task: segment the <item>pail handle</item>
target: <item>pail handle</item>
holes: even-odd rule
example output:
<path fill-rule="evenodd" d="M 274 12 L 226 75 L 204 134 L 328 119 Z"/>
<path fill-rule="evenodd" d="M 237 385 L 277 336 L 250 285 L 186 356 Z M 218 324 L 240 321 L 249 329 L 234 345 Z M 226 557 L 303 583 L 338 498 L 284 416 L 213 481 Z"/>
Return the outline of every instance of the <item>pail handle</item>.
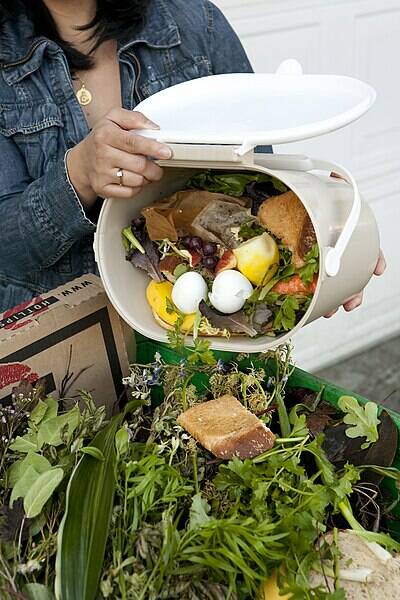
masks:
<path fill-rule="evenodd" d="M 271 169 L 300 171 L 307 172 L 315 170 L 319 170 L 326 171 L 330 173 L 334 171 L 351 185 L 353 189 L 353 204 L 349 215 L 340 234 L 334 247 L 328 247 L 326 252 L 324 261 L 326 274 L 331 277 L 336 276 L 340 269 L 342 257 L 346 249 L 352 235 L 358 223 L 361 211 L 361 199 L 357 183 L 351 173 L 345 168 L 337 164 L 331 162 L 309 158 L 305 156 L 289 155 L 278 155 L 263 157 L 263 164 Z"/>

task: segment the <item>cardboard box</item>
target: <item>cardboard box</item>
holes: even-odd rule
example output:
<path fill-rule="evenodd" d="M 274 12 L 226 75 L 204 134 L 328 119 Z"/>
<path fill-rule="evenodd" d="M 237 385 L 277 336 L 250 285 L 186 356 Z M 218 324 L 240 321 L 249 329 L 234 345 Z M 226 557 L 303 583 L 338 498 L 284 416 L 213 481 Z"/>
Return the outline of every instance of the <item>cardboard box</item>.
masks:
<path fill-rule="evenodd" d="M 38 379 L 44 377 L 47 384 L 47 392 L 53 395 L 74 398 L 83 389 L 91 392 L 97 405 L 106 405 L 110 414 L 124 390 L 122 379 L 128 372 L 128 360 L 125 341 L 129 336 L 127 330 L 123 330 L 119 317 L 108 301 L 100 280 L 96 275 L 85 275 L 64 286 L 60 287 L 0 315 L 0 402 L 7 402 L 14 386 L 24 378 L 34 384 Z"/>

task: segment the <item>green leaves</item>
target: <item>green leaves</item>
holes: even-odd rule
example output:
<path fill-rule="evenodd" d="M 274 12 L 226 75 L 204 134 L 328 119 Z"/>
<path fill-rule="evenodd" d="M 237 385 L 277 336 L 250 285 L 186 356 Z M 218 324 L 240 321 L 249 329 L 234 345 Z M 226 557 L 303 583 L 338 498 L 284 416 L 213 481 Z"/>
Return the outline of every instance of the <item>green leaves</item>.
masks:
<path fill-rule="evenodd" d="M 58 409 L 58 402 L 50 397 L 45 400 L 39 400 L 32 412 L 29 419 L 29 428 L 27 434 L 22 437 L 17 437 L 10 449 L 15 452 L 26 453 L 26 457 L 15 462 L 7 475 L 9 484 L 13 489 L 10 498 L 10 506 L 12 507 L 15 500 L 22 497 L 24 501 L 24 510 L 27 517 L 32 518 L 38 516 L 64 477 L 64 468 L 54 467 L 46 457 L 39 453 L 43 448 L 52 447 L 53 453 L 48 456 L 57 456 L 56 448 L 71 442 L 73 434 L 80 424 L 81 414 L 77 405 L 65 414 L 57 415 Z M 69 455 L 63 467 L 67 467 L 71 459 Z"/>
<path fill-rule="evenodd" d="M 47 586 L 42 585 L 38 583 L 29 583 L 24 586 L 23 590 L 24 596 L 30 600 L 54 600 L 54 596 Z"/>
<path fill-rule="evenodd" d="M 246 185 L 253 182 L 262 183 L 267 182 L 271 183 L 277 192 L 283 193 L 287 191 L 286 185 L 274 177 L 261 173 L 221 173 L 209 171 L 203 171 L 193 176 L 186 184 L 186 189 L 196 188 L 212 192 L 221 193 L 236 197 L 240 197 L 244 194 Z"/>
<path fill-rule="evenodd" d="M 117 432 L 115 438 L 115 443 L 117 454 L 118 456 L 122 456 L 128 451 L 129 445 L 129 436 L 128 431 L 126 427 L 121 427 Z"/>
<path fill-rule="evenodd" d="M 24 498 L 24 509 L 27 517 L 30 518 L 36 517 L 42 511 L 43 507 L 49 499 L 64 477 L 64 471 L 60 468 L 56 468 L 49 471 L 42 473 L 34 482 L 30 487 Z"/>
<path fill-rule="evenodd" d="M 194 348 L 191 352 L 187 362 L 191 365 L 200 364 L 211 365 L 209 366 L 215 365 L 217 361 L 213 352 L 210 348 L 210 344 L 207 340 L 201 339 L 196 339 L 195 343 Z"/>
<path fill-rule="evenodd" d="M 143 254 L 145 254 L 145 251 L 142 245 L 133 233 L 131 226 L 122 229 L 122 240 L 124 245 L 127 250 L 136 249 Z"/>
<path fill-rule="evenodd" d="M 183 263 L 179 264 L 178 264 L 175 269 L 173 274 L 176 279 L 178 279 L 178 278 L 189 270 L 189 266 L 187 264 Z"/>
<path fill-rule="evenodd" d="M 20 459 L 13 464 L 8 473 L 8 482 L 10 487 L 14 487 L 19 479 L 22 479 L 25 475 L 26 470 L 30 467 L 33 467 L 35 471 L 39 474 L 51 469 L 51 465 L 49 461 L 43 456 L 39 454 L 33 452 L 29 452 L 24 459 Z"/>
<path fill-rule="evenodd" d="M 10 507 L 12 508 L 15 500 L 21 497 L 24 498 L 39 476 L 39 473 L 32 466 L 28 465 L 24 472 L 23 476 L 18 480 L 13 489 L 11 494 L 10 501 Z"/>
<path fill-rule="evenodd" d="M 319 272 L 319 249 L 318 244 L 314 244 L 310 251 L 304 256 L 305 265 L 298 270 L 298 273 L 300 277 L 305 284 L 311 283 L 315 274 Z"/>
<path fill-rule="evenodd" d="M 103 453 L 97 448 L 92 446 L 88 446 L 81 448 L 81 453 L 89 455 L 98 460 L 103 461 L 105 460 Z"/>
<path fill-rule="evenodd" d="M 265 228 L 263 227 L 254 219 L 247 221 L 242 224 L 238 232 L 238 236 L 242 241 L 246 241 L 262 234 L 265 233 Z"/>
<path fill-rule="evenodd" d="M 176 313 L 177 317 L 172 330 L 167 332 L 168 341 L 171 348 L 179 352 L 184 351 L 185 345 L 185 340 L 181 328 L 185 318 L 185 315 L 178 310 L 173 303 L 171 299 L 166 298 L 166 310 L 168 314 Z"/>
<path fill-rule="evenodd" d="M 124 415 L 119 415 L 112 419 L 105 429 L 96 435 L 91 445 L 92 448 L 96 448 L 104 457 L 103 461 L 88 454 L 84 454 L 74 471 L 68 484 L 65 514 L 58 533 L 58 547 L 56 565 L 56 600 L 92 600 L 96 597 L 104 556 L 106 542 L 110 523 L 116 484 L 114 474 L 116 462 L 115 436 Z"/>
<path fill-rule="evenodd" d="M 348 396 L 342 396 L 338 402 L 338 406 L 341 411 L 346 413 L 343 419 L 344 423 L 352 426 L 346 429 L 346 435 L 351 438 L 362 437 L 366 437 L 366 442 L 361 445 L 361 449 L 365 449 L 378 440 L 378 432 L 377 427 L 380 422 L 378 415 L 378 405 L 372 402 L 367 402 L 364 406 L 360 405 L 354 397 Z"/>
<path fill-rule="evenodd" d="M 56 447 L 69 442 L 80 423 L 80 411 L 77 405 L 65 414 L 57 415 L 58 404 L 56 400 L 49 398 L 44 401 L 40 400 L 33 411 L 29 420 L 29 430 L 27 434 L 22 437 L 18 436 L 15 441 L 9 448 L 16 452 L 26 453 L 39 451 L 46 444 Z"/>
<path fill-rule="evenodd" d="M 272 289 L 278 282 L 289 278 L 294 275 L 296 271 L 294 265 L 290 264 L 288 265 L 280 266 L 280 267 L 276 275 L 266 284 L 262 288 L 259 294 L 259 299 L 260 301 L 265 299 Z"/>
<path fill-rule="evenodd" d="M 286 296 L 283 301 L 275 315 L 274 322 L 274 328 L 279 331 L 283 330 L 286 331 L 293 329 L 296 323 L 296 312 L 300 307 L 298 299 L 294 296 Z"/>
<path fill-rule="evenodd" d="M 10 445 L 10 449 L 16 452 L 26 453 L 31 452 L 35 452 L 41 448 L 38 444 L 37 435 L 36 433 L 29 433 L 22 437 L 18 435 L 12 445 Z"/>
<path fill-rule="evenodd" d="M 193 497 L 190 512 L 188 530 L 195 529 L 202 526 L 211 520 L 211 518 L 209 515 L 211 507 L 207 501 L 202 497 L 200 492 Z"/>
<path fill-rule="evenodd" d="M 24 499 L 24 510 L 27 517 L 32 518 L 40 514 L 44 506 L 60 483 L 64 476 L 64 471 L 60 468 L 53 468 L 50 462 L 42 455 L 29 451 L 25 458 L 15 462 L 9 471 L 8 476 L 9 486 L 13 488 L 10 498 L 10 507 L 12 508 L 15 500 L 21 497 Z"/>
<path fill-rule="evenodd" d="M 10 507 L 12 508 L 14 501 L 21 497 L 24 499 L 24 510 L 27 517 L 32 518 L 40 514 L 44 506 L 60 483 L 64 476 L 64 471 L 60 468 L 52 468 L 49 462 L 43 457 L 39 457 L 44 461 L 38 460 L 38 455 L 28 455 L 26 459 L 20 464 L 17 472 L 15 471 L 13 477 L 15 478 L 17 473 L 18 477 L 13 488 L 10 499 Z"/>
<path fill-rule="evenodd" d="M 45 415 L 48 410 L 48 406 L 47 405 L 43 400 L 39 400 L 36 406 L 32 412 L 30 418 L 30 422 L 36 425 L 38 425 L 43 419 Z"/>
<path fill-rule="evenodd" d="M 38 431 L 38 443 L 40 447 L 44 444 L 48 444 L 56 447 L 71 439 L 73 433 L 79 424 L 80 418 L 79 406 L 76 406 L 66 413 L 43 421 Z"/>

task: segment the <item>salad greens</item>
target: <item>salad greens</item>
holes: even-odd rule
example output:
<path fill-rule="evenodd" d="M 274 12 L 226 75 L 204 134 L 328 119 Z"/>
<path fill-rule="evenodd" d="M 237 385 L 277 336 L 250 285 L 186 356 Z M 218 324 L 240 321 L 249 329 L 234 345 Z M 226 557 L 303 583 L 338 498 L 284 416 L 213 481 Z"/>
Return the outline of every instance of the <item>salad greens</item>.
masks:
<path fill-rule="evenodd" d="M 316 243 L 307 254 L 306 252 L 304 259 L 305 265 L 298 270 L 299 275 L 304 284 L 311 283 L 315 274 L 318 274 L 319 268 L 319 248 Z"/>
<path fill-rule="evenodd" d="M 294 296 L 286 296 L 281 303 L 279 310 L 276 313 L 274 320 L 274 327 L 279 330 L 283 330 L 288 331 L 294 328 L 296 317 L 296 312 L 300 307 L 299 300 Z"/>
<path fill-rule="evenodd" d="M 235 197 L 240 197 L 245 195 L 246 185 L 253 183 L 269 183 L 276 193 L 284 193 L 289 190 L 286 185 L 274 177 L 263 173 L 239 173 L 235 172 L 229 173 L 220 173 L 217 171 L 205 171 L 195 175 L 187 181 L 186 188 L 191 188 L 204 189 L 216 193 L 221 193 Z"/>
<path fill-rule="evenodd" d="M 238 236 L 242 241 L 246 241 L 262 234 L 266 231 L 256 220 L 250 220 L 243 223 L 238 232 Z"/>
<path fill-rule="evenodd" d="M 127 250 L 132 250 L 136 249 L 143 254 L 145 254 L 145 250 L 140 242 L 134 234 L 131 226 L 130 226 L 123 229 L 122 234 L 122 240 L 124 245 Z"/>

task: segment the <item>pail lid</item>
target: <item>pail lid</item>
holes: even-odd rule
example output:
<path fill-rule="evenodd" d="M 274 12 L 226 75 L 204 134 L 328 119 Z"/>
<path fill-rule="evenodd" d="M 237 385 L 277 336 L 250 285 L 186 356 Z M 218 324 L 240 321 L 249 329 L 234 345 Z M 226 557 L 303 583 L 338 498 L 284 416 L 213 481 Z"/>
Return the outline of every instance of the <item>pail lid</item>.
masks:
<path fill-rule="evenodd" d="M 241 145 L 249 149 L 258 145 L 287 143 L 318 136 L 341 128 L 356 120 L 368 111 L 374 103 L 376 96 L 375 90 L 366 83 L 350 77 L 333 75 L 304 75 L 298 62 L 291 59 L 283 63 L 275 74 L 240 73 L 217 75 L 191 80 L 163 90 L 144 100 L 135 108 L 160 125 L 161 131 L 148 131 L 143 134 L 165 142 L 178 143 Z"/>

